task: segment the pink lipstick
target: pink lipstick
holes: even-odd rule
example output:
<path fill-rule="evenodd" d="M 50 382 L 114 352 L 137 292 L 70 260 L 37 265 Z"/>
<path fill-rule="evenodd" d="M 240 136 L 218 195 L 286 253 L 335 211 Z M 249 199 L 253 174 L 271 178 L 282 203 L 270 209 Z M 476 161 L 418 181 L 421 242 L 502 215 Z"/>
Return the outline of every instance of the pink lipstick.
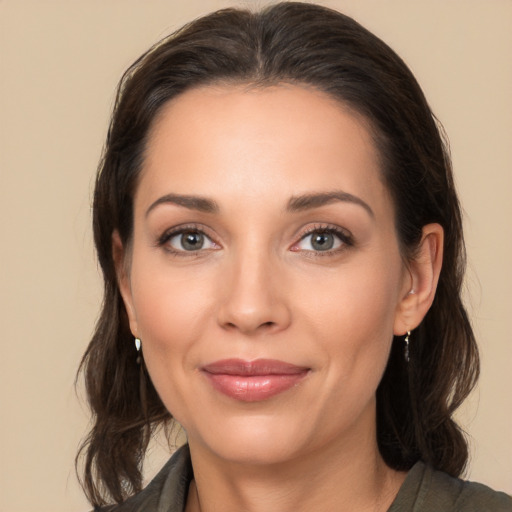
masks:
<path fill-rule="evenodd" d="M 294 365 L 277 360 L 261 359 L 250 361 L 246 361 L 239 359 L 225 359 L 208 364 L 201 369 L 216 390 L 234 399 L 246 402 L 252 402 L 261 401 L 277 395 L 297 385 L 309 372 L 309 368 Z"/>

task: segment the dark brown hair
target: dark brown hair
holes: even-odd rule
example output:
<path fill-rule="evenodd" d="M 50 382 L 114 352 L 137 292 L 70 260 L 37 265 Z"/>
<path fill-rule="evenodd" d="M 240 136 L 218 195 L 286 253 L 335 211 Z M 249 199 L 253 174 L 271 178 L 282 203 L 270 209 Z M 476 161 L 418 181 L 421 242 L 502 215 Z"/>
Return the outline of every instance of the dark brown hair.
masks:
<path fill-rule="evenodd" d="M 452 475 L 460 475 L 469 457 L 465 439 L 451 416 L 472 388 L 478 376 L 478 356 L 474 338 L 460 295 L 465 263 L 460 209 L 453 182 L 450 161 L 439 127 L 420 88 L 407 66 L 387 45 L 349 17 L 320 6 L 296 2 L 276 4 L 256 13 L 234 9 L 221 10 L 197 20 L 155 45 L 128 69 L 121 81 L 96 184 L 93 209 L 94 238 L 104 278 L 104 301 L 96 329 L 81 365 L 95 424 L 80 450 L 84 458 L 83 486 L 91 502 L 97 506 L 112 500 L 119 503 L 141 488 L 142 461 L 153 429 L 171 419 L 145 371 L 137 366 L 133 340 L 117 283 L 112 251 L 112 233 L 117 229 L 125 246 L 130 243 L 133 225 L 133 197 L 143 160 L 148 133 L 163 105 L 187 89 L 213 83 L 250 84 L 261 87 L 284 82 L 312 86 L 327 93 L 363 116 L 369 125 L 380 155 L 383 178 L 394 200 L 398 236 L 405 259 L 412 256 L 426 224 L 436 222 L 444 228 L 445 246 L 442 270 L 434 303 L 420 326 L 412 333 L 409 364 L 404 361 L 402 337 L 395 339 L 386 371 L 377 392 L 377 424 L 379 448 L 384 459 L 394 469 L 406 470 L 420 459 Z"/>

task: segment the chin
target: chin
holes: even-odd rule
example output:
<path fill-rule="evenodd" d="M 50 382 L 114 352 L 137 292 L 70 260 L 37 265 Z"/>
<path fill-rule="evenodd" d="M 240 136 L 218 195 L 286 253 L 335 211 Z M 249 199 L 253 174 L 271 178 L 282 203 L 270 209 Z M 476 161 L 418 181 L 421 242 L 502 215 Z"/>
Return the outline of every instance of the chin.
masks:
<path fill-rule="evenodd" d="M 214 428 L 209 429 L 203 436 L 198 432 L 189 434 L 189 442 L 192 448 L 195 443 L 201 444 L 217 457 L 227 462 L 248 465 L 270 465 L 284 463 L 295 458 L 302 449 L 309 444 L 303 433 L 303 428 L 290 428 L 290 422 L 281 421 L 274 416 L 241 417 L 233 418 L 229 421 L 217 422 Z M 299 425 L 296 421 L 292 424 Z"/>

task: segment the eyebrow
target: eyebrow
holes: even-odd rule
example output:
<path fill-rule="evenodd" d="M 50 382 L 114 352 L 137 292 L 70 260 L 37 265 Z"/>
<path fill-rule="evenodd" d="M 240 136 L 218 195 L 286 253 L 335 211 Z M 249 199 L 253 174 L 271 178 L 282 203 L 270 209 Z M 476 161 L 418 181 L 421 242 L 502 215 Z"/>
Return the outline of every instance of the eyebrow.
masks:
<path fill-rule="evenodd" d="M 370 206 L 364 201 L 358 197 L 346 192 L 340 191 L 325 192 L 313 193 L 296 196 L 291 197 L 286 208 L 288 212 L 297 212 L 320 207 L 338 201 L 352 203 L 363 207 L 372 218 L 376 217 Z M 161 204 L 174 204 L 188 209 L 195 210 L 206 213 L 217 213 L 221 210 L 218 205 L 214 200 L 200 196 L 171 194 L 166 194 L 153 202 L 147 210 L 145 215 L 148 216 L 151 211 Z"/>
<path fill-rule="evenodd" d="M 297 212 L 320 207 L 337 201 L 346 202 L 358 205 L 365 209 L 369 215 L 373 218 L 376 216 L 370 206 L 364 201 L 358 197 L 343 191 L 330 191 L 328 192 L 323 192 L 307 194 L 292 197 L 289 201 L 286 210 L 292 212 Z"/>
<path fill-rule="evenodd" d="M 188 209 L 195 210 L 206 213 L 219 213 L 219 205 L 214 201 L 204 197 L 188 195 L 168 194 L 161 197 L 152 203 L 147 210 L 145 215 L 148 216 L 151 211 L 161 204 L 174 204 Z"/>

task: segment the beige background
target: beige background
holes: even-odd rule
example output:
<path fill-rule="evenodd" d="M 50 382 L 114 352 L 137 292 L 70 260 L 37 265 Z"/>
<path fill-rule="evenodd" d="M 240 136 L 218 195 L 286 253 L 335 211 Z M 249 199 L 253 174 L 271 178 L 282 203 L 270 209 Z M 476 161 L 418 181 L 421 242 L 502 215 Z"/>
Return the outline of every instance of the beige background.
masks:
<path fill-rule="evenodd" d="M 72 383 L 78 363 L 89 338 L 100 302 L 100 284 L 90 236 L 90 199 L 94 172 L 104 138 L 115 85 L 123 70 L 152 43 L 197 15 L 234 3 L 227 0 L 87 0 L 0 0 L 0 230 L 0 331 L 2 338 L 0 349 L 0 512 L 86 511 L 88 507 L 76 483 L 72 464 L 76 447 L 87 426 L 87 410 L 76 398 Z M 512 2 L 508 0 L 333 0 L 323 2 L 350 14 L 387 41 L 411 66 L 450 136 L 456 177 L 466 214 L 467 243 L 470 267 L 468 286 L 472 294 L 471 310 L 482 351 L 483 369 L 480 388 L 459 416 L 472 437 L 473 460 L 469 477 L 512 493 L 512 345 L 509 325 L 512 312 L 512 65 Z"/>

